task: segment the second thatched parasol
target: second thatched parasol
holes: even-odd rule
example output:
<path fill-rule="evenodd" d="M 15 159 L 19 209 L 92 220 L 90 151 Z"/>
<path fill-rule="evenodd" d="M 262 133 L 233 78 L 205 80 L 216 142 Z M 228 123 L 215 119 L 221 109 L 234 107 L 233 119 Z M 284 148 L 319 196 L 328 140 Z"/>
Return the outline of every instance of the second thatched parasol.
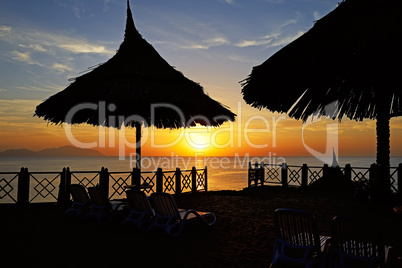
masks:
<path fill-rule="evenodd" d="M 137 146 L 136 151 L 137 157 L 136 166 L 140 170 L 141 152 L 141 127 L 153 125 L 157 128 L 177 128 L 193 126 L 197 123 L 206 126 L 218 126 L 227 121 L 234 121 L 235 114 L 218 102 L 206 95 L 200 85 L 190 80 L 167 63 L 149 43 L 140 35 L 135 26 L 128 0 L 127 2 L 127 19 L 124 40 L 116 54 L 105 63 L 100 65 L 88 73 L 76 78 L 74 82 L 62 91 L 52 96 L 36 107 L 35 115 L 56 124 L 66 123 L 75 124 L 87 123 L 96 126 L 103 126 L 120 128 L 122 125 L 136 127 Z M 99 109 L 84 109 L 77 112 L 70 118 L 65 118 L 69 111 L 78 105 L 85 103 L 98 103 L 103 101 L 106 115 L 99 119 Z M 118 116 L 122 116 L 127 120 L 117 123 L 113 120 Z"/>
<path fill-rule="evenodd" d="M 325 114 L 325 107 L 334 101 L 338 102 L 338 113 L 330 115 L 340 120 L 345 116 L 353 120 L 377 119 L 377 163 L 381 170 L 377 182 L 383 192 L 382 196 L 389 194 L 390 190 L 390 151 L 389 146 L 390 130 L 389 125 L 390 117 L 402 115 L 402 82 L 400 78 L 402 71 L 402 52 L 399 41 L 402 34 L 402 1 L 396 0 L 346 0 L 339 4 L 337 8 L 315 23 L 314 27 L 300 37 L 283 48 L 259 66 L 254 67 L 249 77 L 241 81 L 244 101 L 252 106 L 260 109 L 264 107 L 276 112 L 284 112 L 297 119 L 305 120 L 312 114 L 318 113 Z"/>

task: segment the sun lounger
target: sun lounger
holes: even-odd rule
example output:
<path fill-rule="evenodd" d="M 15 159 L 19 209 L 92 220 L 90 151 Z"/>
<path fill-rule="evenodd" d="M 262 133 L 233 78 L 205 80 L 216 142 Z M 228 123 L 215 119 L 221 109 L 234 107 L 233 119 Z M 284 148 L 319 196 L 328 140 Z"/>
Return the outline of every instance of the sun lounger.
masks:
<path fill-rule="evenodd" d="M 330 267 L 378 267 L 385 263 L 385 248 L 380 231 L 379 225 L 375 222 L 370 220 L 347 217 L 342 217 L 338 216 L 333 219 L 332 226 L 332 233 L 329 245 L 329 261 Z"/>
<path fill-rule="evenodd" d="M 321 244 L 325 243 L 325 237 L 320 238 L 315 218 L 313 214 L 300 210 L 280 208 L 275 210 L 275 225 L 276 235 L 274 249 L 273 260 L 270 267 L 276 267 L 279 265 L 294 265 L 302 267 L 317 267 L 321 262 L 322 255 L 321 250 Z"/>
<path fill-rule="evenodd" d="M 138 228 L 143 228 L 144 224 L 150 223 L 154 215 L 154 212 L 152 208 L 148 198 L 144 192 L 132 189 L 126 191 L 128 207 L 130 212 L 127 218 L 123 222 L 123 224 L 128 223 L 132 223 L 137 224 Z"/>
<path fill-rule="evenodd" d="M 125 202 L 117 201 L 109 201 L 107 196 L 101 188 L 97 187 L 89 187 L 88 190 L 91 202 L 91 207 L 89 213 L 85 217 L 95 217 L 98 221 L 107 220 L 111 220 L 114 216 L 117 211 L 122 208 L 122 206 L 126 204 Z"/>
<path fill-rule="evenodd" d="M 71 195 L 73 199 L 73 203 L 71 207 L 65 213 L 70 215 L 83 216 L 88 212 L 90 205 L 90 199 L 88 195 L 88 193 L 83 185 L 77 184 L 71 184 L 69 188 L 70 188 Z"/>
<path fill-rule="evenodd" d="M 181 232 L 185 223 L 190 219 L 197 218 L 206 224 L 210 226 L 214 224 L 216 220 L 215 214 L 211 212 L 201 212 L 193 210 L 192 209 L 188 210 L 178 209 L 178 208 L 174 199 L 173 196 L 167 193 L 153 193 L 151 196 L 151 201 L 155 211 L 155 217 L 149 229 L 156 228 L 161 228 L 165 230 L 168 235 L 179 235 Z"/>

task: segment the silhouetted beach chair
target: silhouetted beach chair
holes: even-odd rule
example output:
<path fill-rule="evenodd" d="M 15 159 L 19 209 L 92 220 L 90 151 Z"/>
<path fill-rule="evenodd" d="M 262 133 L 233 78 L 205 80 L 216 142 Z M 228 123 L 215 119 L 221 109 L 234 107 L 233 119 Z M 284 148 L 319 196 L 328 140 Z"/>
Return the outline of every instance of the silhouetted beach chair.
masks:
<path fill-rule="evenodd" d="M 153 207 L 155 211 L 155 217 L 149 229 L 156 228 L 161 228 L 165 230 L 168 235 L 179 235 L 181 232 L 186 221 L 190 219 L 197 218 L 201 219 L 204 223 L 210 226 L 214 224 L 216 220 L 215 214 L 211 212 L 201 212 L 193 210 L 192 209 L 188 210 L 178 209 L 178 208 L 174 199 L 173 196 L 167 193 L 152 193 L 151 196 L 151 200 Z"/>
<path fill-rule="evenodd" d="M 323 237 L 322 241 L 319 235 L 316 221 L 314 215 L 304 211 L 292 209 L 286 209 L 282 208 L 275 210 L 275 227 L 276 235 L 274 249 L 273 260 L 270 267 L 277 267 L 277 265 L 294 265 L 304 267 L 315 267 L 320 265 L 322 256 L 321 249 L 321 243 L 324 243 L 327 237 Z"/>
<path fill-rule="evenodd" d="M 88 193 L 83 185 L 77 184 L 72 184 L 68 187 L 70 188 L 71 195 L 73 199 L 73 203 L 71 207 L 65 213 L 67 214 L 81 216 L 86 216 L 84 215 L 88 212 L 90 205 L 90 199 L 88 195 Z"/>
<path fill-rule="evenodd" d="M 128 223 L 135 223 L 141 229 L 146 223 L 150 223 L 154 215 L 154 212 L 152 208 L 148 198 L 143 191 L 133 190 L 128 190 L 126 191 L 128 207 L 130 212 L 127 218 L 123 222 L 123 224 Z"/>
<path fill-rule="evenodd" d="M 102 221 L 102 218 L 105 218 L 107 220 L 111 220 L 114 216 L 117 210 L 121 209 L 125 202 L 117 201 L 109 201 L 107 196 L 101 188 L 97 187 L 89 187 L 88 190 L 91 202 L 91 207 L 89 213 L 85 217 L 95 217 L 98 221 Z"/>
<path fill-rule="evenodd" d="M 342 217 L 338 216 L 333 219 L 332 224 L 332 233 L 329 245 L 329 261 L 330 267 L 349 267 L 353 268 L 358 267 L 378 267 L 380 265 L 385 263 L 385 247 L 383 243 L 379 225 L 375 222 L 370 220 L 347 217 Z"/>

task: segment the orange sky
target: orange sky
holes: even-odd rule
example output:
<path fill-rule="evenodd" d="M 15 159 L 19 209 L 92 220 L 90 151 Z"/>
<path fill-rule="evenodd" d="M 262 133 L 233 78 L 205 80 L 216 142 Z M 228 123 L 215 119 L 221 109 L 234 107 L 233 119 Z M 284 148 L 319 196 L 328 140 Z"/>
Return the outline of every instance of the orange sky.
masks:
<path fill-rule="evenodd" d="M 160 155 L 174 155 L 237 156 L 251 155 L 260 156 L 308 156 L 314 154 L 323 154 L 332 155 L 332 147 L 338 148 L 338 156 L 376 156 L 376 142 L 375 121 L 367 120 L 360 122 L 345 120 L 341 122 L 325 119 L 318 122 L 304 124 L 300 121 L 290 119 L 285 115 L 273 114 L 266 110 L 260 111 L 243 104 L 231 110 L 239 115 L 234 123 L 226 123 L 219 128 L 210 128 L 200 127 L 176 130 L 143 128 L 143 141 L 142 154 L 147 156 Z M 0 133 L 2 138 L 0 142 L 0 150 L 24 148 L 36 151 L 46 148 L 52 148 L 70 145 L 95 149 L 106 155 L 129 155 L 134 152 L 135 130 L 131 128 L 118 131 L 113 128 L 101 128 L 84 125 L 70 126 L 69 125 L 59 126 L 52 125 L 30 114 L 22 114 L 11 118 L 6 118 L 0 125 Z M 402 119 L 396 118 L 391 120 L 391 156 L 402 156 Z"/>

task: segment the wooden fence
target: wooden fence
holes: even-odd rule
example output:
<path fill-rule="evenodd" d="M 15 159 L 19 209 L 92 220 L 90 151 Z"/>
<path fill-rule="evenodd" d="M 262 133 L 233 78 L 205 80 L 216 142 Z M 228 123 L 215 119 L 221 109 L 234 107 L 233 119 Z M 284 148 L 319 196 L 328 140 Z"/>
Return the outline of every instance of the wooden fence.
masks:
<path fill-rule="evenodd" d="M 22 205 L 28 204 L 34 202 L 57 202 L 61 204 L 68 202 L 70 198 L 69 184 L 80 184 L 86 187 L 95 186 L 101 187 L 107 194 L 110 199 L 121 198 L 125 197 L 125 186 L 132 184 L 146 184 L 151 187 L 142 190 L 149 194 L 155 192 L 167 192 L 173 194 L 180 194 L 186 192 L 208 191 L 207 167 L 200 169 L 193 168 L 189 170 L 182 170 L 178 167 L 176 170 L 164 171 L 160 168 L 155 171 L 147 171 L 139 172 L 135 167 L 132 171 L 126 172 L 111 172 L 106 168 L 102 167 L 101 171 L 71 171 L 68 167 L 59 172 L 30 172 L 27 168 L 23 168 L 18 172 L 0 172 L 0 203 L 14 203 Z"/>
<path fill-rule="evenodd" d="M 248 187 L 256 187 L 266 185 L 279 185 L 284 187 L 293 186 L 305 188 L 307 187 L 320 178 L 326 176 L 330 170 L 329 166 L 325 164 L 322 166 L 309 166 L 305 164 L 298 166 L 287 165 L 286 163 L 280 164 L 265 164 L 262 162 L 253 164 L 249 161 L 248 176 Z M 349 180 L 355 183 L 355 186 L 360 188 L 359 190 L 367 190 L 377 174 L 377 165 L 373 164 L 369 167 L 353 167 L 349 164 L 346 164 L 345 167 L 340 167 L 342 174 Z M 390 185 L 392 192 L 402 196 L 402 191 L 399 186 L 402 184 L 402 164 L 399 164 L 398 167 L 390 167 Z"/>

